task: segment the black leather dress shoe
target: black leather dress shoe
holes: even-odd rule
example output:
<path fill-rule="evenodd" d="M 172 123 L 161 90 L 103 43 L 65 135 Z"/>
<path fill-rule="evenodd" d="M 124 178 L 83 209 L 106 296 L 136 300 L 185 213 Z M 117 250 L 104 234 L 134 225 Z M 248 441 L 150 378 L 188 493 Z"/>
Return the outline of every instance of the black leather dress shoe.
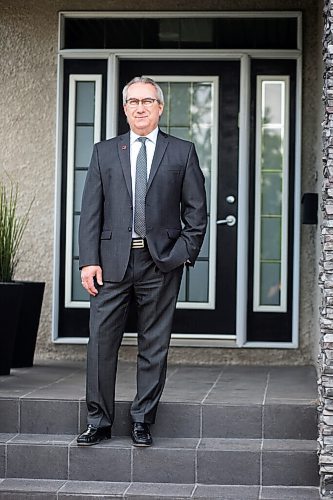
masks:
<path fill-rule="evenodd" d="M 90 423 L 87 428 L 83 433 L 78 436 L 77 440 L 77 444 L 81 446 L 90 446 L 98 443 L 103 440 L 111 438 L 111 427 L 94 428 Z"/>
<path fill-rule="evenodd" d="M 132 425 L 132 430 L 131 434 L 134 446 L 143 447 L 148 447 L 152 445 L 152 438 L 150 433 L 149 424 L 145 423 L 134 422 Z"/>

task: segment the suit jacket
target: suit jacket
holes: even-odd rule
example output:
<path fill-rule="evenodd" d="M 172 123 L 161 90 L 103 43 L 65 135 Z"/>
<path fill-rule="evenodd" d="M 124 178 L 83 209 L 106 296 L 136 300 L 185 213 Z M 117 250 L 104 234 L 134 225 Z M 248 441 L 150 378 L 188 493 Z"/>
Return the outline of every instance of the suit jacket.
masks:
<path fill-rule="evenodd" d="M 146 202 L 146 214 L 147 244 L 153 260 L 162 272 L 168 272 L 189 260 L 194 263 L 199 253 L 205 233 L 207 221 L 206 199 L 204 185 L 204 177 L 200 168 L 194 144 L 166 134 L 159 131 L 147 187 Z M 79 233 L 79 268 L 89 265 L 98 265 L 102 267 L 104 280 L 118 282 L 123 279 L 128 264 L 131 248 L 133 216 L 129 133 L 95 144 L 83 194 Z"/>

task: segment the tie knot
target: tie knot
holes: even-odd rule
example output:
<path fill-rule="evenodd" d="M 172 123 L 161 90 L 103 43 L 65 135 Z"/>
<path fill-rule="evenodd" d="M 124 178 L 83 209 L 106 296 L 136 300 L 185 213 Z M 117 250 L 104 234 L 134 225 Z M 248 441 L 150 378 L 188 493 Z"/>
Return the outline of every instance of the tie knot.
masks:
<path fill-rule="evenodd" d="M 147 142 L 147 137 L 138 137 L 138 138 L 137 140 L 143 144 L 145 144 L 146 140 Z"/>

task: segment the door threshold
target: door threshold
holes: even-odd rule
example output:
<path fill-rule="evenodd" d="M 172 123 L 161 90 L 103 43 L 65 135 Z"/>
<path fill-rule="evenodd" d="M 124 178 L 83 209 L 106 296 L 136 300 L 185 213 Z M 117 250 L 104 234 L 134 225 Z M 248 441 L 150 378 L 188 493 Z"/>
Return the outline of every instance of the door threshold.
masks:
<path fill-rule="evenodd" d="M 183 334 L 173 334 L 171 338 L 170 345 L 172 347 L 216 347 L 235 348 L 237 347 L 235 335 L 213 335 L 209 334 L 195 335 L 192 336 Z M 131 333 L 129 334 L 125 334 L 121 345 L 137 345 L 137 334 Z"/>

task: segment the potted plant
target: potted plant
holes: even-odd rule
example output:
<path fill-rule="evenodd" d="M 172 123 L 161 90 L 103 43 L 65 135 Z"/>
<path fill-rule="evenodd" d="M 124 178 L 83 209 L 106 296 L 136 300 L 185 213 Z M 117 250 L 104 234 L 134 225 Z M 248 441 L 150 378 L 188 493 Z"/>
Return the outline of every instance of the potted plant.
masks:
<path fill-rule="evenodd" d="M 45 283 L 15 281 L 14 276 L 19 260 L 19 247 L 29 219 L 29 215 L 33 200 L 23 216 L 18 214 L 18 185 L 10 180 L 7 184 L 0 180 L 0 312 L 1 316 L 0 337 L 1 346 L 0 353 L 0 375 L 9 375 L 11 367 L 32 366 Z"/>

